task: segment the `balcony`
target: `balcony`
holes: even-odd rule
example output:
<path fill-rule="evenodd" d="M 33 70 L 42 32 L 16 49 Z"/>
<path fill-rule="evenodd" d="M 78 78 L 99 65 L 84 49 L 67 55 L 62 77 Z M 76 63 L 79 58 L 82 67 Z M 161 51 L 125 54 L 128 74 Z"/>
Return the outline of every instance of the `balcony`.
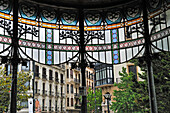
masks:
<path fill-rule="evenodd" d="M 36 89 L 35 88 L 34 93 L 36 96 L 40 95 L 40 89 Z"/>
<path fill-rule="evenodd" d="M 80 96 L 78 93 L 74 93 L 74 97 L 77 98 L 81 97 Z"/>
<path fill-rule="evenodd" d="M 61 113 L 65 113 L 65 107 L 62 107 Z"/>
<path fill-rule="evenodd" d="M 55 96 L 56 98 L 60 96 L 61 95 L 57 92 L 56 94 L 55 92 Z"/>
<path fill-rule="evenodd" d="M 75 109 L 81 109 L 81 105 L 75 105 Z"/>
<path fill-rule="evenodd" d="M 42 112 L 47 111 L 47 106 L 43 107 L 45 106 L 42 106 Z"/>
<path fill-rule="evenodd" d="M 40 77 L 40 73 L 34 73 L 35 79 L 39 79 Z"/>
<path fill-rule="evenodd" d="M 61 80 L 61 84 L 64 84 L 64 80 Z"/>
<path fill-rule="evenodd" d="M 47 90 L 42 90 L 42 96 L 47 96 Z"/>
<path fill-rule="evenodd" d="M 59 79 L 57 77 L 55 80 L 56 85 L 57 84 L 59 83 Z"/>
<path fill-rule="evenodd" d="M 47 77 L 46 79 L 47 75 L 45 74 L 42 75 L 42 80 L 47 80 Z"/>
<path fill-rule="evenodd" d="M 61 93 L 61 98 L 65 98 L 65 93 Z"/>
<path fill-rule="evenodd" d="M 80 84 L 79 79 L 75 78 L 74 77 L 74 82 L 78 84 Z"/>
<path fill-rule="evenodd" d="M 53 82 L 53 77 L 50 76 L 49 78 L 49 82 Z"/>
<path fill-rule="evenodd" d="M 49 107 L 49 112 L 53 112 L 54 110 L 53 111 L 54 107 Z"/>
<path fill-rule="evenodd" d="M 53 91 L 49 91 L 49 96 L 51 97 L 55 96 L 53 94 L 54 92 Z"/>

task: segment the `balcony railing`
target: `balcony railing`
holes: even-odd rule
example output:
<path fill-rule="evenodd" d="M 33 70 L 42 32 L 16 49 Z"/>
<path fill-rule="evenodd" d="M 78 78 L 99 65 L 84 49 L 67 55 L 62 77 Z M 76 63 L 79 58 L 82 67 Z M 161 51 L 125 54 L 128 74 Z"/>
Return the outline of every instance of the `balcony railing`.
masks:
<path fill-rule="evenodd" d="M 80 95 L 78 93 L 74 93 L 75 98 L 79 98 Z"/>
<path fill-rule="evenodd" d="M 52 111 L 53 112 L 54 107 L 49 107 L 49 111 Z"/>
<path fill-rule="evenodd" d="M 40 73 L 34 73 L 35 78 L 40 78 L 40 75 L 39 77 Z"/>
<path fill-rule="evenodd" d="M 75 109 L 81 109 L 81 105 L 75 105 Z"/>
<path fill-rule="evenodd" d="M 53 91 L 49 91 L 49 96 L 53 96 L 54 91 L 53 93 Z"/>
<path fill-rule="evenodd" d="M 64 98 L 65 97 L 65 93 L 61 93 L 61 97 Z"/>
<path fill-rule="evenodd" d="M 49 80 L 51 80 L 52 82 L 53 78 L 52 76 L 51 76 L 49 76 Z"/>
<path fill-rule="evenodd" d="M 80 79 L 74 78 L 74 82 L 76 83 L 80 83 L 79 80 Z"/>
<path fill-rule="evenodd" d="M 57 92 L 56 94 L 55 92 L 55 96 L 58 97 L 61 95 Z"/>
<path fill-rule="evenodd" d="M 47 111 L 47 106 L 43 107 L 45 106 L 42 106 L 42 111 Z"/>
<path fill-rule="evenodd" d="M 47 75 L 45 74 L 43 74 L 42 77 L 43 80 L 47 80 L 47 77 L 46 79 Z"/>
<path fill-rule="evenodd" d="M 40 95 L 40 89 L 35 89 L 35 91 L 34 89 L 35 93 L 34 91 L 35 95 Z"/>
<path fill-rule="evenodd" d="M 42 94 L 43 96 L 47 96 L 47 90 L 42 90 Z"/>
<path fill-rule="evenodd" d="M 61 84 L 64 84 L 64 80 L 61 80 Z"/>
<path fill-rule="evenodd" d="M 56 83 L 59 83 L 59 79 L 57 77 L 55 80 Z"/>

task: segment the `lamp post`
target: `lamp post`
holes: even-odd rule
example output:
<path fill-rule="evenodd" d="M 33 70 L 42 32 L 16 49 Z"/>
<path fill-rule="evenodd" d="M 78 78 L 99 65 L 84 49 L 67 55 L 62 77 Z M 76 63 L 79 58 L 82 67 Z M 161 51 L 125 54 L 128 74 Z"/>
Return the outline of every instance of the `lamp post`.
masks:
<path fill-rule="evenodd" d="M 108 113 L 110 113 L 109 108 L 109 100 L 111 99 L 111 95 L 108 93 L 107 92 L 104 96 L 106 100 L 107 98 L 107 105 Z"/>

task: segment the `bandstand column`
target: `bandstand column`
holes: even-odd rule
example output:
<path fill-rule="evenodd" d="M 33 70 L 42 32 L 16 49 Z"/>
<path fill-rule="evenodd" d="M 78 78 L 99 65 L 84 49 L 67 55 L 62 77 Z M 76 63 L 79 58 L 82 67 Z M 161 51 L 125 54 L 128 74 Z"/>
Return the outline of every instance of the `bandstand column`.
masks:
<path fill-rule="evenodd" d="M 155 89 L 154 80 L 152 66 L 152 61 L 150 60 L 152 60 L 151 56 L 152 58 L 151 53 L 151 42 L 149 32 L 148 19 L 147 4 L 146 6 L 147 1 L 145 0 L 142 1 L 143 5 L 143 14 L 144 30 L 145 46 L 145 59 L 147 66 L 147 72 L 148 78 L 147 76 L 148 84 L 149 95 L 150 107 L 151 113 L 158 113 L 157 106 L 156 96 Z"/>
<path fill-rule="evenodd" d="M 83 9 L 79 9 L 79 14 L 78 16 L 79 20 L 79 24 L 80 38 L 80 47 L 79 49 L 81 50 L 79 50 L 81 58 L 80 65 L 81 69 L 82 81 L 82 86 L 85 90 L 86 88 L 86 79 L 85 74 L 86 64 L 84 56 L 86 51 L 85 50 L 85 46 L 84 42 L 85 44 L 84 37 L 84 16 Z M 82 96 L 82 102 L 81 109 L 81 113 L 87 113 L 87 101 L 86 94 Z"/>
<path fill-rule="evenodd" d="M 11 62 L 13 70 L 12 73 L 12 81 L 11 96 L 10 112 L 11 113 L 16 113 L 17 109 L 17 71 L 19 59 L 18 56 L 18 5 L 19 7 L 18 2 L 18 0 L 14 0 L 12 1 L 13 3 L 13 29 L 12 44 L 12 62 Z"/>

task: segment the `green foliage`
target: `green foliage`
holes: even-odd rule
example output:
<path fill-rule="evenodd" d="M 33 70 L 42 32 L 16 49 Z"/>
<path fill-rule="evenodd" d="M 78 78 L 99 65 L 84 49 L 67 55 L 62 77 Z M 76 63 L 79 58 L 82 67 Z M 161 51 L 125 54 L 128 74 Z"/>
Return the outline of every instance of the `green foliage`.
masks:
<path fill-rule="evenodd" d="M 100 107 L 99 111 L 97 108 L 97 113 L 100 113 L 101 111 L 102 96 L 102 92 L 101 89 L 96 89 L 95 93 L 93 91 L 90 87 L 88 90 L 87 99 L 87 109 L 88 113 L 96 111 L 95 110 L 95 94 L 96 92 L 96 108 Z"/>
<path fill-rule="evenodd" d="M 0 110 L 3 111 L 7 111 L 10 103 L 10 94 L 12 79 L 12 75 L 10 74 L 11 75 L 6 75 L 6 73 L 5 68 L 0 67 Z M 27 94 L 28 88 L 29 90 L 29 85 L 25 85 L 29 80 L 30 82 L 30 78 L 31 80 L 30 72 L 26 73 L 22 71 L 18 73 L 17 78 L 17 102 L 27 101 L 30 96 Z M 19 105 L 18 103 L 17 108 L 18 110 L 22 108 L 24 106 L 19 106 Z"/>
<path fill-rule="evenodd" d="M 141 100 L 141 96 L 140 93 L 138 93 L 134 91 L 133 90 L 134 85 L 136 84 L 137 87 L 141 87 L 143 85 L 139 83 L 137 83 L 137 82 L 134 78 L 134 77 L 133 73 L 127 74 L 126 69 L 124 68 L 122 68 L 122 73 L 120 72 L 119 71 L 121 82 L 117 84 L 115 84 L 113 85 L 119 88 L 119 90 L 114 90 L 113 95 L 114 96 L 116 96 L 113 99 L 114 103 L 113 101 L 112 104 L 110 108 L 111 109 L 116 113 L 142 113 L 146 111 L 145 106 L 142 107 L 138 105 L 139 101 L 138 101 L 140 97 Z"/>
<path fill-rule="evenodd" d="M 164 112 L 165 113 L 169 113 L 170 109 L 170 52 L 167 52 L 163 53 L 159 53 L 155 56 L 158 56 L 152 60 L 152 65 L 154 78 L 156 94 L 157 99 L 158 111 L 160 113 Z M 145 72 L 145 74 L 139 76 L 145 81 L 140 81 L 143 87 L 136 89 L 143 92 L 146 91 L 148 91 L 147 83 L 146 66 L 145 61 L 142 65 L 137 59 L 132 61 L 137 65 L 139 65 L 144 72 Z M 145 95 L 141 95 L 143 102 L 138 103 L 142 106 L 145 105 L 149 103 L 150 102 L 146 101 L 146 98 L 149 98 Z M 149 105 L 147 105 L 148 110 L 149 109 Z M 135 89 L 136 88 L 135 86 L 133 90 Z"/>

